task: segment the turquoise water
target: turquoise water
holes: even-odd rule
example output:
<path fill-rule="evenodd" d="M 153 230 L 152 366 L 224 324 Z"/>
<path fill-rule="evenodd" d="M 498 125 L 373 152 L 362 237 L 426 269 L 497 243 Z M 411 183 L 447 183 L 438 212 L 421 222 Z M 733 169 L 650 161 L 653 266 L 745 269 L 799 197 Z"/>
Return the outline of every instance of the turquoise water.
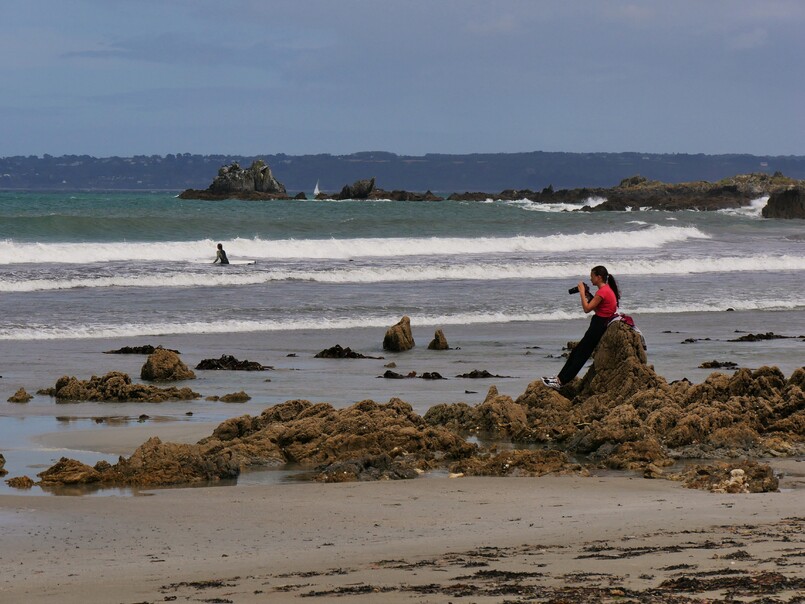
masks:
<path fill-rule="evenodd" d="M 169 194 L 2 194 L 0 205 L 0 340 L 133 336 L 155 333 L 194 333 L 290 329 L 384 325 L 399 314 L 416 314 L 429 325 L 568 319 L 577 315 L 576 301 L 564 293 L 597 264 L 605 264 L 624 289 L 623 309 L 635 313 L 672 313 L 803 308 L 798 286 L 805 271 L 805 245 L 801 221 L 767 221 L 759 217 L 760 205 L 734 213 L 574 212 L 568 204 L 548 206 L 528 202 L 240 201 L 214 202 L 180 200 Z M 255 262 L 224 267 L 211 265 L 217 243 L 221 241 L 233 262 Z"/>

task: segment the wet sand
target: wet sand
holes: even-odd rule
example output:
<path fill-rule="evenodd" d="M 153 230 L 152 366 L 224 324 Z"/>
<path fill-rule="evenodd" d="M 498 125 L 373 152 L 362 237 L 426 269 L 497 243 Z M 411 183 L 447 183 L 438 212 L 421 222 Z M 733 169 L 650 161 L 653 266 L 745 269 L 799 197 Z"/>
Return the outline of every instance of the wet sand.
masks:
<path fill-rule="evenodd" d="M 802 505 L 805 464 L 784 459 L 773 466 L 784 473 L 779 494 L 721 495 L 685 489 L 675 482 L 626 476 L 426 479 L 377 483 L 276 485 L 164 489 L 140 492 L 138 497 L 80 497 L 0 496 L 3 536 L 0 557 L 0 600 L 7 602 L 151 602 L 174 601 L 243 602 L 329 601 L 454 602 L 546 601 L 562 596 L 564 602 L 603 602 L 630 597 L 639 602 L 702 601 L 696 598 L 746 594 L 788 601 L 805 587 L 805 522 Z"/>

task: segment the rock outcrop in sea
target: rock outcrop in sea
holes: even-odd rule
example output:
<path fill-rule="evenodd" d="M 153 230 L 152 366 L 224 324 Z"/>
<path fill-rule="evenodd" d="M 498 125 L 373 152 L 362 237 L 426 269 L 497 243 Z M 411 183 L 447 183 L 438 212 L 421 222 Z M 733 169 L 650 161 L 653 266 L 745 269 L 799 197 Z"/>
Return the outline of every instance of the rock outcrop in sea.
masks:
<path fill-rule="evenodd" d="M 756 173 L 734 176 L 714 183 L 703 181 L 673 184 L 650 180 L 638 175 L 623 179 L 617 186 L 609 188 L 584 188 L 555 190 L 549 186 L 540 191 L 507 189 L 497 194 L 478 192 L 454 193 L 447 198 L 453 200 L 483 201 L 487 199 L 518 200 L 526 199 L 538 203 L 565 203 L 580 204 L 592 199 L 606 200 L 598 204 L 581 207 L 582 211 L 623 211 L 632 208 L 649 208 L 668 211 L 687 210 L 698 210 L 702 211 L 735 208 L 749 206 L 754 200 L 783 191 L 794 185 L 803 185 L 802 181 L 775 174 Z"/>
<path fill-rule="evenodd" d="M 103 461 L 92 466 L 65 459 L 39 475 L 43 485 L 81 483 L 158 485 L 209 481 L 235 477 L 243 469 L 290 463 L 314 466 L 319 480 L 334 482 L 353 480 L 405 478 L 440 466 L 458 475 L 541 475 L 547 473 L 587 473 L 591 467 L 636 471 L 646 477 L 679 480 L 689 486 L 727 492 L 757 492 L 777 489 L 777 483 L 767 466 L 752 459 L 805 454 L 805 367 L 795 370 L 788 379 L 777 368 L 741 369 L 731 375 L 712 373 L 703 383 L 694 385 L 686 380 L 669 383 L 648 365 L 640 334 L 622 322 L 611 324 L 593 355 L 593 366 L 583 375 L 556 392 L 535 379 L 517 399 L 500 393 L 493 385 L 482 404 L 453 403 L 433 406 L 423 417 L 416 414 L 408 403 L 396 398 L 383 405 L 367 399 L 342 410 L 325 403 L 293 400 L 268 408 L 259 416 L 244 415 L 222 422 L 210 436 L 193 445 L 164 443 L 153 437 L 130 456 L 113 465 Z M 499 451 L 467 441 L 471 434 L 526 445 L 521 449 Z M 671 467 L 680 457 L 718 461 L 693 472 L 673 472 Z"/>
<path fill-rule="evenodd" d="M 762 210 L 763 217 L 768 218 L 797 219 L 805 219 L 805 186 L 800 185 L 790 187 L 783 190 L 773 192 L 771 195 L 767 204 Z"/>
<path fill-rule="evenodd" d="M 482 201 L 493 199 L 508 201 L 527 200 L 537 203 L 567 203 L 579 205 L 578 211 L 621 211 L 633 208 L 650 208 L 669 211 L 684 210 L 714 210 L 745 207 L 763 196 L 771 195 L 771 207 L 763 211 L 766 217 L 802 218 L 804 213 L 801 190 L 805 190 L 805 182 L 786 177 L 781 174 L 752 173 L 726 178 L 714 183 L 704 181 L 680 183 L 667 183 L 649 180 L 639 175 L 625 178 L 615 187 L 563 189 L 556 190 L 550 185 L 539 191 L 528 189 L 506 189 L 498 193 L 476 191 L 450 194 L 446 199 L 462 201 Z M 258 200 L 291 199 L 284 186 L 273 175 L 268 165 L 258 159 L 246 170 L 236 163 L 221 167 L 217 176 L 206 190 L 188 189 L 178 196 L 183 199 L 205 199 L 214 200 L 235 199 Z M 446 198 L 435 195 L 429 190 L 424 193 L 401 190 L 388 191 L 377 187 L 374 177 L 358 180 L 351 184 L 344 185 L 338 194 L 318 193 L 315 198 L 319 200 L 336 199 L 414 201 L 441 201 Z M 581 205 L 592 199 L 605 200 L 595 204 Z M 292 197 L 299 200 L 307 199 L 303 192 Z"/>
<path fill-rule="evenodd" d="M 344 185 L 339 193 L 332 195 L 324 193 L 319 193 L 315 199 L 324 200 L 330 199 L 341 200 L 351 199 L 360 200 L 381 200 L 404 201 L 442 201 L 443 198 L 435 195 L 429 190 L 424 193 L 418 193 L 409 191 L 401 190 L 386 191 L 375 186 L 375 178 L 357 180 L 351 185 Z"/>
<path fill-rule="evenodd" d="M 243 170 L 237 162 L 220 168 L 217 176 L 206 190 L 187 189 L 178 196 L 183 199 L 200 199 L 215 200 L 234 199 L 255 200 L 288 199 L 289 197 L 283 184 L 274 177 L 269 166 L 263 160 L 255 160 L 249 168 Z"/>

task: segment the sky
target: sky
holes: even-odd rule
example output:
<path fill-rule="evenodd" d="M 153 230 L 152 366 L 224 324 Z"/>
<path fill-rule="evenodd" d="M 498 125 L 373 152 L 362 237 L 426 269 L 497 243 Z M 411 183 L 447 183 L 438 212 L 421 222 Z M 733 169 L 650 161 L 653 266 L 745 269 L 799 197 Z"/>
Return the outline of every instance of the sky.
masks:
<path fill-rule="evenodd" d="M 386 151 L 400 154 L 525 152 L 532 151 L 805 155 L 805 1 L 793 0 L 214 0 L 4 0 L 0 21 L 0 156 L 86 154 L 98 157 L 185 153 L 249 155 L 285 153 L 289 155 Z"/>

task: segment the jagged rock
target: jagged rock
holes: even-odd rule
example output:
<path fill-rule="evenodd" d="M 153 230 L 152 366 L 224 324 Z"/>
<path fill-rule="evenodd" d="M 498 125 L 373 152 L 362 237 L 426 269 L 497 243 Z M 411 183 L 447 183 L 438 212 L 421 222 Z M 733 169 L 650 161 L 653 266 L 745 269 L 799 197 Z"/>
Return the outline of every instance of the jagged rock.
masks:
<path fill-rule="evenodd" d="M 273 369 L 269 366 L 265 366 L 260 363 L 246 360 L 240 361 L 233 356 L 224 354 L 218 359 L 205 359 L 198 363 L 195 370 L 222 370 L 245 371 L 259 371 Z"/>
<path fill-rule="evenodd" d="M 468 476 L 542 476 L 548 474 L 574 474 L 589 475 L 588 471 L 583 468 L 580 464 L 572 462 L 564 452 L 553 450 L 509 450 L 489 457 L 481 456 L 475 456 L 458 461 L 450 466 L 450 471 Z"/>
<path fill-rule="evenodd" d="M 219 399 L 223 402 L 232 403 L 246 402 L 252 398 L 248 394 L 241 390 L 241 391 L 224 395 Z"/>
<path fill-rule="evenodd" d="M 263 160 L 255 160 L 248 169 L 241 168 L 237 162 L 220 168 L 217 176 L 207 190 L 198 190 L 188 189 L 178 196 L 184 199 L 206 199 L 219 200 L 231 198 L 246 199 L 287 199 L 288 197 L 285 187 L 274 177 L 268 165 Z"/>
<path fill-rule="evenodd" d="M 449 346 L 445 336 L 442 329 L 436 329 L 433 340 L 428 344 L 428 349 L 433 350 L 449 350 Z"/>
<path fill-rule="evenodd" d="M 94 468 L 73 462 L 52 473 L 67 480 L 96 481 L 102 484 L 168 484 L 227 478 L 245 467 L 288 463 L 341 465 L 323 469 L 323 480 L 392 478 L 409 468 L 419 471 L 456 462 L 449 469 L 458 474 L 486 473 L 538 475 L 547 471 L 584 471 L 574 464 L 567 465 L 567 452 L 586 453 L 597 466 L 634 470 L 651 477 L 674 477 L 661 470 L 677 457 L 723 458 L 805 454 L 805 367 L 795 370 L 787 381 L 778 368 L 740 369 L 731 376 L 715 373 L 696 386 L 684 380 L 669 384 L 648 365 L 640 335 L 623 323 L 614 323 L 607 329 L 593 356 L 593 367 L 558 393 L 536 380 L 515 401 L 491 387 L 483 403 L 473 408 L 465 403 L 435 406 L 420 418 L 406 402 L 393 398 L 387 405 L 364 400 L 345 409 L 335 409 L 330 404 L 293 400 L 267 409 L 258 417 L 246 415 L 225 421 L 196 445 L 174 445 L 151 438 L 130 459 L 122 459 L 113 466 L 101 461 Z M 776 488 L 767 472 L 731 463 L 727 474 L 710 471 L 698 474 L 714 476 L 706 482 L 719 489 L 766 490 Z M 463 439 L 462 432 L 488 432 L 515 442 L 542 443 L 553 448 L 545 451 L 512 451 L 496 456 Z"/>
<path fill-rule="evenodd" d="M 316 468 L 318 472 L 313 479 L 319 482 L 347 482 L 364 481 L 409 479 L 416 478 L 419 474 L 411 462 L 407 460 L 395 460 L 385 453 L 379 455 L 335 462 L 325 466 L 320 466 Z"/>
<path fill-rule="evenodd" d="M 762 216 L 766 218 L 797 219 L 805 219 L 805 186 L 800 184 L 780 191 L 772 192 L 766 205 L 762 210 Z"/>
<path fill-rule="evenodd" d="M 27 392 L 24 387 L 20 387 L 16 392 L 16 393 L 7 399 L 7 402 L 16 403 L 26 403 L 33 399 L 33 396 L 28 393 Z"/>
<path fill-rule="evenodd" d="M 714 360 L 710 361 L 707 361 L 700 364 L 698 368 L 719 369 L 724 368 L 728 369 L 732 369 L 737 367 L 737 363 L 728 361 L 721 361 Z"/>
<path fill-rule="evenodd" d="M 488 199 L 515 200 L 529 200 L 536 203 L 565 203 L 580 204 L 591 198 L 604 198 L 604 202 L 594 206 L 586 205 L 574 211 L 596 212 L 601 211 L 619 211 L 643 207 L 670 211 L 681 210 L 714 210 L 747 206 L 754 200 L 764 195 L 772 195 L 795 185 L 802 188 L 804 183 L 778 174 L 772 175 L 758 173 L 739 175 L 714 183 L 702 181 L 672 184 L 649 180 L 639 175 L 624 179 L 616 187 L 606 188 L 553 189 L 550 185 L 541 191 L 507 189 L 498 194 L 483 192 L 452 193 L 447 200 L 484 201 Z"/>
<path fill-rule="evenodd" d="M 359 180 L 350 185 L 345 185 L 339 194 L 333 198 L 343 200 L 352 199 L 368 199 L 375 187 L 375 178 Z"/>
<path fill-rule="evenodd" d="M 101 474 L 94 468 L 75 460 L 63 457 L 55 465 L 38 474 L 42 486 L 86 484 L 99 482 L 101 479 Z"/>
<path fill-rule="evenodd" d="M 466 373 L 455 376 L 458 378 L 476 379 L 493 378 L 510 378 L 513 376 L 509 376 L 492 374 L 487 370 L 478 370 L 477 369 Z"/>
<path fill-rule="evenodd" d="M 54 466 L 39 474 L 43 486 L 72 484 L 133 485 L 149 486 L 203 482 L 236 477 L 240 470 L 236 456 L 227 451 L 212 452 L 198 445 L 162 443 L 159 438 L 153 437 L 140 446 L 128 459 L 121 457 L 117 464 L 112 465 L 102 460 L 92 467 L 71 459 L 63 458 Z"/>
<path fill-rule="evenodd" d="M 300 192 L 296 195 L 295 195 L 293 199 L 298 200 L 307 200 L 307 196 L 306 195 L 304 192 Z"/>
<path fill-rule="evenodd" d="M 443 427 L 458 433 L 475 431 L 479 428 L 476 409 L 463 402 L 458 403 L 450 404 L 443 403 L 435 405 L 429 408 L 423 417 L 423 420 L 430 425 Z"/>
<path fill-rule="evenodd" d="M 324 463 L 387 454 L 395 458 L 407 455 L 421 463 L 443 457 L 458 458 L 471 453 L 476 448 L 453 433 L 442 428 L 429 426 L 415 413 L 410 405 L 398 399 L 392 399 L 388 404 L 381 404 L 367 400 L 338 411 L 326 403 L 313 404 L 307 401 L 291 401 L 269 408 L 256 418 L 246 416 L 225 422 L 215 430 L 212 436 L 199 443 L 209 445 L 217 441 L 239 455 L 245 464 L 262 463 L 265 458 L 278 458 L 286 462 L 309 463 Z"/>
<path fill-rule="evenodd" d="M 407 315 L 402 317 L 399 322 L 387 330 L 383 342 L 383 349 L 395 352 L 400 352 L 412 349 L 415 345 L 411 330 L 410 319 Z"/>
<path fill-rule="evenodd" d="M 81 381 L 74 377 L 64 376 L 58 379 L 54 387 L 40 392 L 54 397 L 59 401 L 85 401 L 118 402 L 134 401 L 139 402 L 161 402 L 171 400 L 192 400 L 201 396 L 187 387 L 179 389 L 175 387 L 161 388 L 155 386 L 139 384 L 133 384 L 127 374 L 119 372 L 111 372 L 101 377 L 93 376 L 88 381 Z"/>
<path fill-rule="evenodd" d="M 155 347 L 151 345 L 145 345 L 141 346 L 133 346 L 135 347 L 125 346 L 116 350 L 105 351 L 104 354 L 144 354 L 149 355 L 158 349 L 164 349 L 161 345 Z M 179 350 L 167 349 L 177 354 L 180 354 Z"/>
<path fill-rule="evenodd" d="M 388 200 L 397 201 L 443 201 L 443 198 L 434 194 L 429 190 L 423 194 L 402 190 L 388 191 L 376 188 L 370 192 L 368 199 Z"/>
<path fill-rule="evenodd" d="M 384 357 L 375 357 L 364 355 L 352 350 L 348 347 L 344 348 L 341 345 L 337 344 L 330 348 L 323 350 L 316 354 L 314 358 L 337 358 L 341 359 L 345 358 L 356 359 L 381 359 Z"/>
<path fill-rule="evenodd" d="M 141 379 L 151 381 L 176 381 L 194 379 L 196 378 L 195 373 L 184 364 L 176 353 L 165 349 L 156 349 L 148 358 L 141 370 Z"/>
<path fill-rule="evenodd" d="M 759 333 L 757 334 L 747 334 L 731 340 L 727 340 L 730 342 L 752 342 L 769 340 L 778 339 L 784 339 L 790 336 L 784 336 L 772 333 L 773 332 L 767 332 L 764 334 Z"/>
<path fill-rule="evenodd" d="M 145 443 L 128 459 L 122 458 L 114 466 L 102 461 L 93 468 L 72 460 L 62 460 L 52 468 L 40 474 L 44 484 L 69 484 L 95 482 L 105 485 L 152 485 L 187 483 L 235 477 L 242 467 L 281 463 L 326 464 L 386 455 L 395 460 L 395 468 L 414 467 L 426 468 L 441 460 L 459 459 L 473 453 L 478 448 L 446 429 L 428 425 L 415 413 L 410 404 L 393 398 L 387 405 L 365 400 L 345 409 L 336 409 L 326 403 L 313 404 L 307 401 L 290 401 L 267 409 L 258 417 L 244 416 L 228 420 L 219 425 L 210 436 L 193 445 L 165 443 L 154 437 Z"/>
<path fill-rule="evenodd" d="M 381 377 L 385 378 L 386 379 L 403 379 L 407 376 L 405 376 L 390 369 L 385 371 L 383 375 Z"/>
<path fill-rule="evenodd" d="M 517 404 L 508 396 L 500 395 L 495 386 L 491 386 L 483 403 L 475 408 L 475 419 L 476 429 L 488 434 L 517 441 L 524 441 L 529 439 L 531 429 L 528 424 L 528 420 L 525 408 Z"/>
<path fill-rule="evenodd" d="M 22 476 L 18 477 L 14 477 L 5 481 L 10 487 L 20 489 L 29 489 L 33 487 L 35 483 L 30 477 L 26 476 Z"/>
<path fill-rule="evenodd" d="M 386 379 L 396 379 L 417 378 L 429 380 L 447 380 L 441 374 L 435 371 L 430 372 L 426 371 L 418 375 L 416 371 L 411 371 L 405 375 L 395 372 L 389 369 L 381 376 L 377 376 Z"/>
<path fill-rule="evenodd" d="M 743 460 L 735 463 L 721 462 L 710 465 L 698 465 L 688 468 L 683 472 L 671 475 L 671 479 L 683 482 L 685 487 L 706 490 L 717 493 L 751 493 L 774 492 L 779 491 L 779 482 L 768 464 L 747 460 Z"/>
<path fill-rule="evenodd" d="M 4 464 L 5 466 L 6 461 L 3 455 L 1 453 L 0 456 L 0 476 L 5 476 L 8 472 L 8 471 L 4 469 Z"/>
<path fill-rule="evenodd" d="M 255 160 L 248 169 L 241 168 L 237 162 L 220 168 L 217 176 L 209 188 L 213 193 L 225 193 L 251 192 L 287 194 L 285 187 L 275 179 L 269 166 L 263 160 Z"/>

